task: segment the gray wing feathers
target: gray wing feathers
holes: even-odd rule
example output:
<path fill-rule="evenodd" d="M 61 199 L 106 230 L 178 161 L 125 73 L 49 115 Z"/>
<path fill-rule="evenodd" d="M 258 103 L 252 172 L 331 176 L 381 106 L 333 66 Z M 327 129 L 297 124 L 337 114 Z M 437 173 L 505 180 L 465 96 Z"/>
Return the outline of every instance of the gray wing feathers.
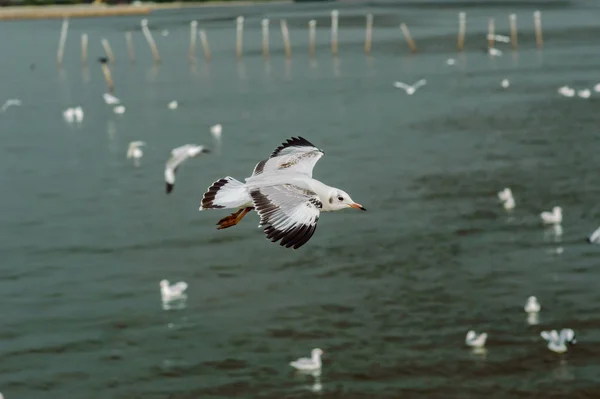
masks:
<path fill-rule="evenodd" d="M 282 185 L 265 187 L 254 190 L 250 193 L 256 210 L 260 217 L 260 224 L 268 238 L 273 242 L 281 241 L 280 245 L 288 248 L 292 247 L 296 249 L 305 244 L 315 232 L 322 204 L 315 193 L 292 185 Z"/>

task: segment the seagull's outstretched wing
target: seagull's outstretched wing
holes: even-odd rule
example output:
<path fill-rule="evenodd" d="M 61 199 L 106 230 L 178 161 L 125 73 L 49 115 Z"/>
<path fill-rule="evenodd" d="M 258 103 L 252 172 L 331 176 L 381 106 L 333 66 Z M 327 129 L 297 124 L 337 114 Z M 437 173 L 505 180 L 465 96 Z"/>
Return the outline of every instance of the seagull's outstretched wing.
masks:
<path fill-rule="evenodd" d="M 410 86 L 402 82 L 397 81 L 394 83 L 394 87 L 401 89 L 407 90 L 411 87 Z"/>
<path fill-rule="evenodd" d="M 288 173 L 303 174 L 312 177 L 312 172 L 315 165 L 324 153 L 307 140 L 301 137 L 292 137 L 274 150 L 268 159 L 259 162 L 256 166 L 253 172 L 253 177 L 263 174 L 276 173 Z"/>
<path fill-rule="evenodd" d="M 165 166 L 165 170 L 166 192 L 168 193 L 172 192 L 175 182 L 175 174 L 180 165 L 184 161 L 189 157 L 188 154 L 187 148 L 184 150 L 182 150 L 183 146 L 172 151 L 172 156 L 167 162 Z"/>
<path fill-rule="evenodd" d="M 322 204 L 318 197 L 315 193 L 290 184 L 262 187 L 254 190 L 250 193 L 256 210 L 260 218 L 260 226 L 264 228 L 267 238 L 274 242 L 281 240 L 280 245 L 288 248 L 292 247 L 296 249 L 305 244 L 315 232 Z"/>
<path fill-rule="evenodd" d="M 418 81 L 413 85 L 414 86 L 412 87 L 416 89 L 426 84 L 428 82 L 424 79 L 422 79 Z"/>

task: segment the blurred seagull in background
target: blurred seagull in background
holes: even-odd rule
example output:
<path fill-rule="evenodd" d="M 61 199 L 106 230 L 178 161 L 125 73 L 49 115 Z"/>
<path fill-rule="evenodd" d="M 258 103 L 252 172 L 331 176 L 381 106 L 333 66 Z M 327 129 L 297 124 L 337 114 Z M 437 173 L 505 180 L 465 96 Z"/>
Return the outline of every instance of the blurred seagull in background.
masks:
<path fill-rule="evenodd" d="M 525 312 L 530 313 L 536 313 L 540 311 L 541 310 L 541 306 L 536 297 L 531 295 L 528 299 L 524 308 Z"/>
<path fill-rule="evenodd" d="M 476 348 L 479 348 L 484 347 L 488 336 L 486 332 L 479 334 L 478 335 L 475 331 L 471 330 L 467 333 L 465 340 L 465 344 L 468 346 Z"/>
<path fill-rule="evenodd" d="M 165 170 L 166 192 L 169 193 L 173 190 L 175 182 L 175 175 L 182 162 L 190 158 L 197 157 L 204 153 L 209 153 L 211 151 L 202 146 L 191 144 L 187 144 L 172 150 L 170 159 L 166 162 Z"/>
<path fill-rule="evenodd" d="M 574 89 L 569 87 L 570 86 L 563 86 L 558 89 L 558 93 L 566 97 L 574 97 L 575 93 L 575 91 Z"/>
<path fill-rule="evenodd" d="M 211 126 L 210 130 L 211 134 L 216 141 L 217 139 L 217 141 L 221 139 L 222 131 L 222 126 L 221 124 L 217 124 L 212 126 Z"/>
<path fill-rule="evenodd" d="M 541 212 L 540 216 L 543 222 L 547 224 L 560 224 L 562 221 L 562 208 L 558 206 L 554 206 L 552 212 Z"/>
<path fill-rule="evenodd" d="M 1 112 L 5 112 L 9 107 L 14 106 L 21 106 L 22 104 L 21 100 L 17 99 L 8 99 L 2 106 L 0 109 Z"/>
<path fill-rule="evenodd" d="M 563 353 L 567 351 L 569 346 L 576 343 L 575 334 L 572 329 L 562 329 L 559 334 L 557 330 L 545 331 L 541 331 L 540 336 L 548 342 L 548 349 L 554 352 L 559 353 Z"/>
<path fill-rule="evenodd" d="M 587 240 L 589 243 L 596 244 L 600 244 L 600 227 L 599 227 L 589 236 Z"/>
<path fill-rule="evenodd" d="M 398 81 L 394 82 L 394 87 L 405 90 L 406 94 L 410 95 L 414 94 L 419 87 L 423 86 L 428 82 L 424 79 L 422 79 L 411 85 L 409 85 L 405 83 Z"/>
<path fill-rule="evenodd" d="M 128 144 L 130 145 L 129 146 L 127 152 L 127 158 L 129 159 L 133 158 L 134 159 L 138 159 L 142 157 L 143 156 L 143 152 L 141 148 L 140 147 L 145 145 L 146 143 L 142 141 L 133 141 Z"/>
<path fill-rule="evenodd" d="M 188 287 L 187 283 L 183 282 L 178 282 L 172 285 L 170 285 L 168 280 L 164 279 L 159 283 L 161 291 L 161 297 L 163 302 L 167 302 L 175 300 L 185 299 L 186 295 L 185 292 Z"/>
<path fill-rule="evenodd" d="M 120 99 L 113 95 L 109 93 L 104 93 L 103 96 L 105 103 L 109 105 L 120 104 Z"/>
<path fill-rule="evenodd" d="M 294 369 L 301 371 L 313 371 L 321 369 L 322 366 L 321 357 L 323 354 L 323 350 L 316 348 L 311 351 L 311 358 L 300 358 L 296 360 L 289 363 Z"/>

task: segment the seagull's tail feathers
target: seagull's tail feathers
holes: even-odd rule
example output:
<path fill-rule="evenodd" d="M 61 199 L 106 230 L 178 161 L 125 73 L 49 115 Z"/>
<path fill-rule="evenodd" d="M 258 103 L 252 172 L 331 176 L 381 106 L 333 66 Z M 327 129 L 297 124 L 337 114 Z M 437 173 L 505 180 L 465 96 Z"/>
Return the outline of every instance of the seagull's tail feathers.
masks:
<path fill-rule="evenodd" d="M 241 208 L 252 202 L 252 200 L 247 191 L 243 183 L 233 178 L 228 176 L 217 181 L 212 184 L 202 198 L 200 210 L 211 209 Z"/>

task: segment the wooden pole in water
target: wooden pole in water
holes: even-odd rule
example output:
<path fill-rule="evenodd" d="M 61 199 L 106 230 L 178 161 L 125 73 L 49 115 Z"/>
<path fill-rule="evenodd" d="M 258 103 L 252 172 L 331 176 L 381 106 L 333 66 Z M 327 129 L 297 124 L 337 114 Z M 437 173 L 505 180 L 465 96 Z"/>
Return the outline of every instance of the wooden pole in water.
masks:
<path fill-rule="evenodd" d="M 69 22 L 69 19 L 65 17 L 63 20 L 59 41 L 59 45 L 57 53 L 57 62 L 59 67 L 61 67 L 63 62 L 64 50 L 67 38 Z"/>
<path fill-rule="evenodd" d="M 534 22 L 535 28 L 536 42 L 538 49 L 542 49 L 543 47 L 542 25 L 541 24 L 541 12 L 539 11 L 535 11 L 533 15 L 534 15 Z"/>
<path fill-rule="evenodd" d="M 151 49 L 155 63 L 155 64 L 159 64 L 161 60 L 160 57 L 156 44 L 148 27 L 148 22 L 146 18 L 141 21 L 141 25 L 143 33 Z"/>
<path fill-rule="evenodd" d="M 364 50 L 367 55 L 371 55 L 372 32 L 373 26 L 373 15 L 371 14 L 367 14 L 366 19 L 366 26 L 365 41 L 365 45 Z"/>
<path fill-rule="evenodd" d="M 405 23 L 402 23 L 400 26 L 401 29 L 409 46 L 412 53 L 416 53 L 417 52 L 417 48 L 415 44 Z"/>
<path fill-rule="evenodd" d="M 107 63 L 108 63 L 108 59 L 106 58 L 101 58 L 100 61 L 103 74 L 108 87 L 109 93 L 113 94 L 114 90 L 114 83 L 112 79 L 111 73 Z"/>
<path fill-rule="evenodd" d="M 459 28 L 458 39 L 457 48 L 459 52 L 464 50 L 464 46 L 466 30 L 466 13 L 464 12 L 460 12 L 459 15 Z"/>
<path fill-rule="evenodd" d="M 243 45 L 243 36 L 244 18 L 243 16 L 239 16 L 236 20 L 236 52 L 237 58 L 241 58 L 242 57 Z"/>
<path fill-rule="evenodd" d="M 88 35 L 84 33 L 84 34 L 81 35 L 81 58 L 82 64 L 84 67 L 87 63 L 87 53 L 88 39 Z"/>
<path fill-rule="evenodd" d="M 127 45 L 130 62 L 133 63 L 135 62 L 135 56 L 132 38 L 132 34 L 129 30 L 125 33 L 126 43 Z"/>
<path fill-rule="evenodd" d="M 193 20 L 190 24 L 190 38 L 189 57 L 190 61 L 192 62 L 196 61 L 195 60 L 196 40 L 198 35 L 197 32 L 197 28 L 198 22 Z"/>
<path fill-rule="evenodd" d="M 518 49 L 517 28 L 517 18 L 515 13 L 509 15 L 510 29 L 510 34 L 512 47 L 515 51 L 516 50 Z"/>
<path fill-rule="evenodd" d="M 269 19 L 262 19 L 261 23 L 262 31 L 262 49 L 263 55 L 265 59 L 269 59 Z"/>
<path fill-rule="evenodd" d="M 200 30 L 199 33 L 200 38 L 203 49 L 204 54 L 207 62 L 211 60 L 211 54 L 209 45 L 207 37 L 205 30 Z"/>
<path fill-rule="evenodd" d="M 338 10 L 335 10 L 331 11 L 331 49 L 333 57 L 338 55 L 338 24 L 339 12 Z"/>
<path fill-rule="evenodd" d="M 308 22 L 309 30 L 309 54 L 311 58 L 314 58 L 315 54 L 315 48 L 316 28 L 316 20 L 311 20 Z"/>
<path fill-rule="evenodd" d="M 113 52 L 107 39 L 102 39 L 101 43 L 107 55 L 108 59 L 111 64 L 114 64 L 115 59 L 114 56 Z"/>
<path fill-rule="evenodd" d="M 285 52 L 286 54 L 286 58 L 291 58 L 291 48 L 289 36 L 289 33 L 286 20 L 280 20 L 281 30 L 284 43 Z"/>
<path fill-rule="evenodd" d="M 493 18 L 489 18 L 488 23 L 488 48 L 494 48 L 495 40 L 495 27 L 494 20 Z"/>

